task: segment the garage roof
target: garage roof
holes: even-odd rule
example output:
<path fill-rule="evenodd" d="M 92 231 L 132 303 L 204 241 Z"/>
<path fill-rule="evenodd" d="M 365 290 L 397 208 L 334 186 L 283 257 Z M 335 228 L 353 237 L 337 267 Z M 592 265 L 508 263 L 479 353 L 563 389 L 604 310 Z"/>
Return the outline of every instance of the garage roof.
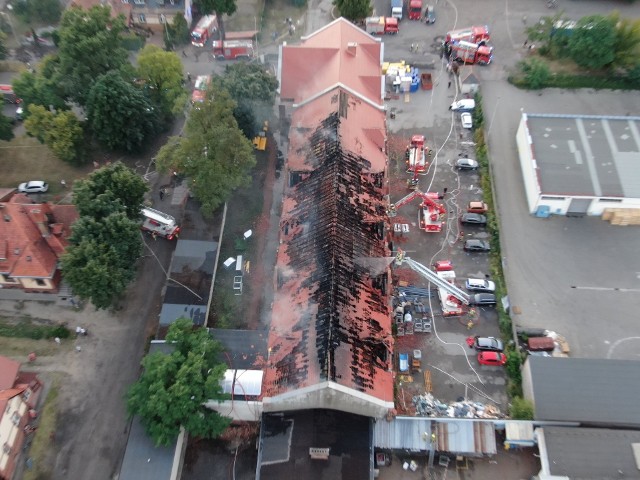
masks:
<path fill-rule="evenodd" d="M 542 357 L 529 356 L 526 362 L 531 374 L 531 386 L 536 420 L 576 422 L 589 425 L 614 426 L 627 426 L 640 427 L 640 404 L 637 400 L 640 396 L 640 362 L 628 360 Z"/>
<path fill-rule="evenodd" d="M 524 116 L 533 146 L 533 153 L 537 165 L 538 177 L 542 195 L 568 195 L 575 196 L 640 198 L 640 117 L 587 116 L 540 114 L 525 114 Z"/>

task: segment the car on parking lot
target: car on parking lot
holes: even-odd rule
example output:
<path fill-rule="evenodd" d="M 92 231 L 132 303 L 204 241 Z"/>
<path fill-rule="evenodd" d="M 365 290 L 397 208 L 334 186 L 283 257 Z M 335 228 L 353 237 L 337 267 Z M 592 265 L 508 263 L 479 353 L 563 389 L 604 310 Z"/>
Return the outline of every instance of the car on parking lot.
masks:
<path fill-rule="evenodd" d="M 464 157 L 462 158 L 458 158 L 455 163 L 456 168 L 460 170 L 475 170 L 479 167 L 477 166 L 479 165 L 477 161 L 469 158 Z"/>
<path fill-rule="evenodd" d="M 507 361 L 506 355 L 500 352 L 489 351 L 485 351 L 478 354 L 478 361 L 481 365 L 498 366 L 503 366 Z"/>
<path fill-rule="evenodd" d="M 408 353 L 400 353 L 399 356 L 399 371 L 402 372 L 408 372 L 409 368 L 409 358 Z"/>
<path fill-rule="evenodd" d="M 494 337 L 487 337 L 475 336 L 473 344 L 470 346 L 479 352 L 501 352 L 505 349 L 502 341 Z"/>
<path fill-rule="evenodd" d="M 489 242 L 483 240 L 477 239 L 469 239 L 465 241 L 464 250 L 470 252 L 490 252 L 490 246 Z"/>
<path fill-rule="evenodd" d="M 466 112 L 461 114 L 461 121 L 462 127 L 468 129 L 472 129 L 473 125 L 472 116 L 470 113 Z"/>
<path fill-rule="evenodd" d="M 461 99 L 463 100 L 456 101 L 451 104 L 449 108 L 450 110 L 455 111 L 467 112 L 472 111 L 475 107 L 475 99 Z"/>
<path fill-rule="evenodd" d="M 42 193 L 47 192 L 49 187 L 47 183 L 43 181 L 28 181 L 30 182 L 21 183 L 18 187 L 18 191 L 22 193 Z"/>
<path fill-rule="evenodd" d="M 425 10 L 425 16 L 424 14 L 426 24 L 434 24 L 436 20 L 435 14 L 434 7 L 433 5 L 427 5 L 426 9 Z"/>
<path fill-rule="evenodd" d="M 483 214 L 487 212 L 488 210 L 488 205 L 485 203 L 481 201 L 472 201 L 468 203 L 467 208 L 467 212 L 470 213 L 474 213 Z"/>
<path fill-rule="evenodd" d="M 461 223 L 465 224 L 480 225 L 486 225 L 487 221 L 486 216 L 480 214 L 474 213 L 466 213 L 461 216 Z"/>
<path fill-rule="evenodd" d="M 495 290 L 495 283 L 492 281 L 486 279 L 482 279 L 468 278 L 465 284 L 466 289 L 470 291 L 479 292 L 493 293 Z"/>
<path fill-rule="evenodd" d="M 471 304 L 480 306 L 487 305 L 494 305 L 497 303 L 495 294 L 489 293 L 477 293 L 471 297 L 470 302 Z"/>

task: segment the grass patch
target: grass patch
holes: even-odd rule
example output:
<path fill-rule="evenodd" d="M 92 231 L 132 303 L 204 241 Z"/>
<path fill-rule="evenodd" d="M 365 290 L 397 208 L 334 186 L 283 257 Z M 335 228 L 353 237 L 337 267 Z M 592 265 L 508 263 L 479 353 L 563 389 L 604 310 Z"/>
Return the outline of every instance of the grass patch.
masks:
<path fill-rule="evenodd" d="M 61 348 L 66 348 L 67 344 L 58 345 L 49 339 L 45 339 L 35 340 L 27 338 L 7 337 L 0 336 L 0 354 L 10 357 L 27 357 L 29 353 L 34 352 L 40 357 L 52 356 L 60 353 Z"/>
<path fill-rule="evenodd" d="M 81 168 L 74 167 L 56 158 L 46 146 L 40 143 L 34 138 L 23 136 L 15 138 L 11 142 L 0 141 L 0 170 L 3 174 L 0 178 L 0 187 L 15 188 L 21 183 L 30 180 L 45 180 L 50 186 L 48 195 L 52 201 L 59 201 L 62 193 L 68 193 L 68 189 L 64 189 L 59 182 L 64 179 L 69 187 L 75 179 L 83 177 L 92 170 L 92 165 Z"/>
<path fill-rule="evenodd" d="M 16 321 L 10 321 L 5 318 L 0 318 L 0 337 L 8 337 L 25 338 L 37 340 L 44 339 L 48 339 L 57 337 L 62 338 L 69 338 L 71 335 L 71 331 L 63 325 L 54 325 L 40 324 L 27 317 L 24 317 Z"/>
<path fill-rule="evenodd" d="M 51 448 L 57 426 L 58 404 L 59 387 L 60 379 L 56 376 L 52 382 L 50 389 L 43 407 L 40 412 L 38 424 L 38 429 L 35 434 L 33 441 L 27 456 L 33 460 L 33 468 L 30 470 L 26 470 L 23 476 L 23 480 L 43 480 L 51 478 L 51 466 L 55 460 L 55 453 L 53 448 Z"/>

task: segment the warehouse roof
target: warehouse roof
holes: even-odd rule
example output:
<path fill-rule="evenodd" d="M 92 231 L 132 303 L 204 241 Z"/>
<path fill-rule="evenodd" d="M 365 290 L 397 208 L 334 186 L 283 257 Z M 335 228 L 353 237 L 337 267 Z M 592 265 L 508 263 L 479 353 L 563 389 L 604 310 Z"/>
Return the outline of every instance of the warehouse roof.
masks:
<path fill-rule="evenodd" d="M 613 426 L 640 426 L 640 404 L 637 400 L 640 396 L 640 362 L 627 360 L 568 358 L 540 357 L 529 356 L 527 360 L 531 375 L 535 420 L 578 422 L 585 424 Z"/>
<path fill-rule="evenodd" d="M 625 198 L 640 198 L 640 117 L 587 116 L 542 114 L 525 114 L 524 118 L 531 138 L 539 185 L 543 195 L 562 195 Z"/>
<path fill-rule="evenodd" d="M 572 479 L 638 479 L 638 466 L 635 462 L 632 444 L 640 445 L 640 431 L 617 430 L 589 428 L 545 427 L 537 431 L 541 449 L 543 471 L 547 469 L 545 473 L 557 476 L 565 476 Z"/>

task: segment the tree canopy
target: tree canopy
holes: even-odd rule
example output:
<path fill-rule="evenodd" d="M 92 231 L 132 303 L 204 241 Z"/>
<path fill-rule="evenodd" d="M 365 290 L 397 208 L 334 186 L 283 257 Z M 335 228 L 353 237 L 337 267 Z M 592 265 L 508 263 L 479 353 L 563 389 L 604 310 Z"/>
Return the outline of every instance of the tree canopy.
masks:
<path fill-rule="evenodd" d="M 371 15 L 373 10 L 369 0 L 333 0 L 333 4 L 337 7 L 341 15 L 351 21 L 361 20 Z"/>
<path fill-rule="evenodd" d="M 217 17 L 220 34 L 222 39 L 224 39 L 224 31 L 225 33 L 223 17 L 225 15 L 233 15 L 237 9 L 236 0 L 196 0 L 195 4 L 197 5 L 200 12 L 204 15 L 209 15 L 215 13 Z"/>
<path fill-rule="evenodd" d="M 59 51 L 61 82 L 68 97 L 76 101 L 81 105 L 85 105 L 86 98 L 91 88 L 99 77 L 113 70 L 118 70 L 128 63 L 128 53 L 122 46 L 121 35 L 124 29 L 124 21 L 122 16 L 112 19 L 110 8 L 105 6 L 95 6 L 88 10 L 77 8 L 70 8 L 65 11 L 59 29 Z"/>
<path fill-rule="evenodd" d="M 9 141 L 14 138 L 13 129 L 11 119 L 1 114 L 0 115 L 0 140 Z"/>
<path fill-rule="evenodd" d="M 170 49 L 174 46 L 182 46 L 190 42 L 190 33 L 189 26 L 184 16 L 179 13 L 174 16 L 172 22 L 165 27 L 164 32 L 164 37 L 165 45 Z"/>
<path fill-rule="evenodd" d="M 158 47 L 150 44 L 144 47 L 138 57 L 138 77 L 145 82 L 149 96 L 158 112 L 168 119 L 176 108 L 176 102 L 180 97 L 179 110 L 183 108 L 186 101 L 186 95 L 183 86 L 183 70 L 181 61 L 175 53 L 164 51 Z"/>
<path fill-rule="evenodd" d="M 57 0 L 12 0 L 13 11 L 22 21 L 28 24 L 34 21 L 46 23 L 57 23 L 59 20 L 61 15 L 62 9 L 61 3 Z"/>
<path fill-rule="evenodd" d="M 155 352 L 146 356 L 143 360 L 143 372 L 140 378 L 129 390 L 127 396 L 127 407 L 130 415 L 138 415 L 147 432 L 158 446 L 171 444 L 178 436 L 181 425 L 192 436 L 206 438 L 217 438 L 229 424 L 231 420 L 204 406 L 210 400 L 225 400 L 220 384 L 227 366 L 217 361 L 220 350 L 219 344 L 212 339 L 205 328 L 195 328 L 189 319 L 182 318 L 173 323 L 169 328 L 166 341 L 175 345 L 175 350 L 170 354 Z"/>
<path fill-rule="evenodd" d="M 97 170 L 86 178 L 75 182 L 73 192 L 73 200 L 81 216 L 89 216 L 98 220 L 114 212 L 123 211 L 128 218 L 136 222 L 140 220 L 140 209 L 144 199 L 144 195 L 148 189 L 143 179 L 120 161 Z"/>
<path fill-rule="evenodd" d="M 25 128 L 28 134 L 37 138 L 41 143 L 45 143 L 52 151 L 56 157 L 65 162 L 75 165 L 81 164 L 85 159 L 83 152 L 84 133 L 81 125 L 75 114 L 70 111 L 62 111 L 55 114 L 41 106 L 31 104 L 28 109 L 29 114 L 25 121 Z"/>
<path fill-rule="evenodd" d="M 22 99 L 24 105 L 28 107 L 29 105 L 38 105 L 48 108 L 52 107 L 57 110 L 66 110 L 70 107 L 66 104 L 65 97 L 65 93 L 60 85 L 59 76 L 59 60 L 58 56 L 46 55 L 38 66 L 37 71 L 33 72 L 27 71 L 23 72 L 17 77 L 13 79 L 12 86 L 17 96 Z M 25 111 L 27 117 L 29 113 L 27 108 Z"/>
<path fill-rule="evenodd" d="M 167 144 L 160 149 L 156 161 L 160 171 L 175 171 L 184 174 L 192 179 L 191 190 L 201 203 L 202 212 L 206 215 L 212 214 L 230 195 L 235 189 L 248 183 L 250 179 L 249 173 L 255 164 L 255 158 L 251 142 L 243 135 L 233 115 L 235 104 L 226 91 L 212 84 L 205 101 L 192 110 L 188 120 L 182 137 L 172 137 Z"/>
<path fill-rule="evenodd" d="M 616 32 L 615 24 L 612 18 L 599 15 L 592 15 L 580 19 L 577 23 L 575 30 L 568 40 L 568 48 L 572 59 L 579 65 L 583 67 L 595 69 L 604 67 L 612 64 L 615 58 Z"/>
<path fill-rule="evenodd" d="M 127 151 L 128 152 L 139 151 L 149 137 L 157 131 L 157 120 L 152 103 L 141 90 L 131 83 L 124 80 L 119 72 L 111 71 L 99 77 L 89 92 L 87 99 L 87 107 L 88 119 L 93 131 L 100 143 L 110 149 Z"/>

